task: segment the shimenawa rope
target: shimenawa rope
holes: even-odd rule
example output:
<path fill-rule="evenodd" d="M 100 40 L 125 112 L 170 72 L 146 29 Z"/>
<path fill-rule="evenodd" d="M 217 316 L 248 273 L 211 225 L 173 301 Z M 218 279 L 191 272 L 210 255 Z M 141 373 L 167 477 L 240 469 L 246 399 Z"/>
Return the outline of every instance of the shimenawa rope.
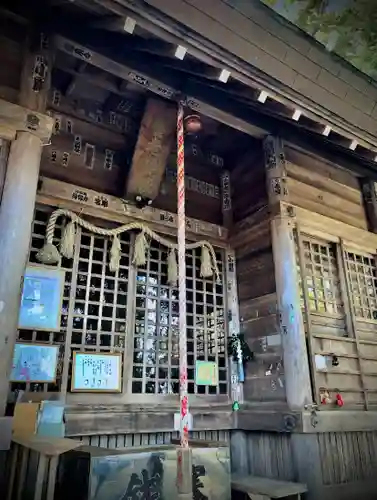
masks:
<path fill-rule="evenodd" d="M 163 237 L 152 230 L 146 225 L 140 222 L 133 222 L 111 229 L 105 229 L 94 225 L 67 209 L 57 209 L 51 215 L 48 222 L 46 232 L 46 240 L 44 245 L 37 255 L 37 259 L 44 264 L 60 264 L 62 256 L 69 259 L 73 259 L 76 230 L 77 225 L 95 234 L 112 238 L 109 267 L 111 272 L 115 272 L 119 269 L 121 254 L 121 243 L 118 236 L 126 231 L 140 230 L 136 237 L 133 260 L 134 266 L 145 266 L 147 259 L 146 255 L 148 247 L 147 236 L 169 249 L 168 256 L 168 281 L 172 286 L 176 285 L 178 277 L 178 269 L 176 257 L 177 243 Z M 186 244 L 187 249 L 202 248 L 200 273 L 203 278 L 211 277 L 215 272 L 216 280 L 220 281 L 219 271 L 213 246 L 206 240 Z M 61 216 L 71 219 L 63 230 L 62 238 L 58 249 L 53 242 L 57 219 Z"/>

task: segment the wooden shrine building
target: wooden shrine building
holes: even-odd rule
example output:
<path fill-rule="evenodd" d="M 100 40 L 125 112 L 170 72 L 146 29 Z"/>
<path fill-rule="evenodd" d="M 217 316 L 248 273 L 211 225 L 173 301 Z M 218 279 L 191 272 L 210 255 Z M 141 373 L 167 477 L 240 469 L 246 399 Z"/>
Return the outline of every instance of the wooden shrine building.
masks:
<path fill-rule="evenodd" d="M 187 241 L 191 244 L 186 253 L 188 384 L 194 437 L 230 442 L 234 472 L 307 483 L 310 498 L 374 498 L 377 467 L 377 302 L 376 269 L 377 235 L 377 86 L 255 1 L 227 0 L 50 0 L 34 2 L 15 0 L 1 3 L 0 16 L 0 394 L 2 415 L 11 415 L 19 390 L 55 394 L 64 400 L 66 435 L 98 447 L 117 448 L 167 443 L 175 436 L 174 415 L 178 410 L 178 290 L 169 280 L 168 248 L 149 236 L 146 265 L 136 266 L 133 259 L 141 227 L 175 242 L 177 237 L 176 192 L 176 103 L 182 101 L 193 132 L 185 137 Z M 46 239 L 62 252 L 61 241 L 73 214 L 105 231 L 95 234 L 87 224 L 70 226 L 74 246 L 49 268 L 65 271 L 58 328 L 19 328 L 20 291 L 26 270 L 34 269 Z M 12 381 L 11 370 L 15 343 L 55 347 L 58 353 L 56 376 L 49 382 Z M 73 365 L 80 353 L 119 354 L 119 391 L 75 386 Z M 227 349 L 229 337 L 241 333 L 254 355 L 245 367 L 245 381 L 241 383 Z M 216 363 L 216 384 L 196 384 L 196 361 Z M 204 240 L 214 252 L 212 267 L 220 274 L 203 277 L 200 244 Z M 117 266 L 112 266 L 113 241 L 105 232 L 132 222 L 135 228 L 120 235 Z M 50 215 L 62 209 L 51 233 Z"/>

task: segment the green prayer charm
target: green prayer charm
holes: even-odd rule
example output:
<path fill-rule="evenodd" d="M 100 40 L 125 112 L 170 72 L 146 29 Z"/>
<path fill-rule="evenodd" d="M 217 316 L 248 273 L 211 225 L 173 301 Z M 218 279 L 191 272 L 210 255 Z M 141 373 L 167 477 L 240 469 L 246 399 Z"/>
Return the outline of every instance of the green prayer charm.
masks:
<path fill-rule="evenodd" d="M 233 402 L 232 406 L 232 410 L 234 411 L 238 411 L 240 408 L 240 406 L 238 402 L 236 401 L 234 402 Z"/>

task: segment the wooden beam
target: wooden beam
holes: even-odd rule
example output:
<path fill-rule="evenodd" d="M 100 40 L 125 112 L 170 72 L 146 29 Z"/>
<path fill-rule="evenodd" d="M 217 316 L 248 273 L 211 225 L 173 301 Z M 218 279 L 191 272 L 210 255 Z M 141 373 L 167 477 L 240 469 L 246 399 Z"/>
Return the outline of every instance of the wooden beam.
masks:
<path fill-rule="evenodd" d="M 329 161 L 342 166 L 363 176 L 369 176 L 377 181 L 377 167 L 376 163 L 350 150 L 346 150 L 315 133 L 301 128 L 296 122 L 281 117 L 271 118 L 268 114 L 252 108 L 227 93 L 193 81 L 179 81 L 166 70 L 162 71 L 153 64 L 153 57 L 146 62 L 138 58 L 134 59 L 129 53 L 122 62 L 115 61 L 109 55 L 103 55 L 107 51 L 106 47 L 98 47 L 94 50 L 65 37 L 58 35 L 56 39 L 57 48 L 79 59 L 88 61 L 95 66 L 142 87 L 165 98 L 173 100 L 184 97 L 187 106 L 194 110 L 250 135 L 257 137 L 263 137 L 268 133 L 279 135 L 287 142 L 298 145 L 316 154 L 320 151 L 322 156 Z M 98 46 L 99 41 L 91 37 L 90 42 L 91 46 Z"/>
<path fill-rule="evenodd" d="M 149 99 L 147 103 L 145 111 L 139 131 L 138 139 L 136 145 L 130 171 L 127 179 L 125 196 L 129 199 L 136 195 L 140 195 L 145 198 L 152 200 L 158 195 L 162 179 L 164 175 L 167 162 L 174 140 L 176 128 L 176 108 L 173 106 L 164 102 L 153 99 Z"/>
<path fill-rule="evenodd" d="M 134 221 L 143 221 L 150 225 L 155 231 L 176 237 L 177 219 L 176 214 L 150 207 L 141 209 L 118 198 L 74 185 L 44 177 L 41 177 L 41 186 L 37 195 L 37 202 L 46 205 L 70 209 L 85 215 L 122 224 Z M 186 217 L 186 223 L 187 237 L 194 240 L 205 238 L 216 246 L 224 248 L 227 244 L 228 232 L 224 227 Z"/>
<path fill-rule="evenodd" d="M 364 140 L 370 144 L 375 144 L 375 137 L 370 134 L 366 133 L 349 123 L 345 125 L 343 120 L 334 114 L 329 115 L 327 109 L 295 91 L 278 81 L 266 75 L 262 75 L 250 64 L 234 55 L 227 49 L 214 43 L 209 39 L 190 29 L 182 29 L 182 25 L 177 21 L 163 12 L 144 1 L 133 0 L 126 6 L 115 0 L 95 0 L 96 4 L 118 16 L 130 16 L 135 18 L 140 26 L 167 42 L 185 45 L 192 56 L 201 61 L 212 66 L 222 68 L 225 64 L 232 73 L 232 77 L 252 89 L 266 90 L 270 94 L 292 109 L 298 108 L 306 111 L 304 114 L 315 121 L 322 121 L 324 126 L 329 122 L 333 129 L 341 134 L 350 132 L 357 138 Z"/>
<path fill-rule="evenodd" d="M 71 67 L 63 62 L 59 60 L 57 60 L 54 65 L 54 69 L 55 68 L 74 77 L 84 76 L 86 83 L 118 95 L 125 96 L 129 95 L 129 92 L 125 89 L 121 89 L 117 84 L 113 76 L 111 81 L 108 76 L 104 73 L 96 75 L 93 75 L 86 73 L 82 76 L 76 69 Z"/>
<path fill-rule="evenodd" d="M 141 86 L 159 96 L 175 101 L 182 95 L 182 90 L 173 87 L 171 82 L 163 82 L 146 73 L 128 66 L 123 63 L 119 63 L 95 50 L 89 49 L 83 45 L 60 35 L 56 35 L 55 40 L 57 49 L 78 59 L 84 60 L 97 67 L 103 70 L 128 81 Z M 205 115 L 251 135 L 262 137 L 267 131 L 253 124 L 237 118 L 232 112 L 225 112 L 218 108 L 210 105 L 185 93 L 185 100 L 186 105 L 194 110 L 200 110 Z"/>
<path fill-rule="evenodd" d="M 91 23 L 91 27 L 97 29 L 101 29 L 109 31 L 122 32 L 122 31 L 131 35 L 136 24 L 136 19 L 131 15 L 129 16 L 120 17 L 116 16 L 110 16 L 96 20 Z"/>
<path fill-rule="evenodd" d="M 41 139 L 43 143 L 48 143 L 52 132 L 53 124 L 53 119 L 49 116 L 6 101 L 0 99 L 0 137 L 9 140 L 13 140 L 15 137 L 17 132 L 20 131 L 30 132 Z"/>
<path fill-rule="evenodd" d="M 174 411 L 169 407 L 162 405 L 148 410 L 140 413 L 140 404 L 129 405 L 124 412 L 114 408 L 114 404 L 108 405 L 108 409 L 94 405 L 80 406 L 82 409 L 78 412 L 74 410 L 73 400 L 79 401 L 79 394 L 67 396 L 71 407 L 66 413 L 67 422 L 66 427 L 67 436 L 71 437 L 84 435 L 113 434 L 116 427 L 118 433 L 168 432 L 172 432 L 174 428 Z M 230 430 L 233 426 L 233 416 L 232 411 L 219 405 L 220 408 L 192 409 L 194 431 L 217 430 Z M 176 403 L 173 399 L 172 406 Z"/>
<path fill-rule="evenodd" d="M 78 82 L 84 75 L 83 75 L 87 66 L 87 62 L 80 62 L 78 65 L 77 69 L 74 76 L 72 76 L 71 81 L 67 87 L 66 91 L 65 92 L 65 96 L 68 96 L 72 94 L 75 89 Z"/>
<path fill-rule="evenodd" d="M 365 208 L 367 216 L 369 228 L 373 233 L 377 233 L 377 183 L 368 179 L 362 179 L 361 183 Z"/>

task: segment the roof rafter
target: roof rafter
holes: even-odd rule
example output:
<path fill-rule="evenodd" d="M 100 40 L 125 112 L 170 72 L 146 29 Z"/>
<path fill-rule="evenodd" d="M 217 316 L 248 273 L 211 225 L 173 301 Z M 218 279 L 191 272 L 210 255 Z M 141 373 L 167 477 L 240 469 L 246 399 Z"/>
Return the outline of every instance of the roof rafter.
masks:
<path fill-rule="evenodd" d="M 56 46 L 60 50 L 78 59 L 86 61 L 95 66 L 142 87 L 160 96 L 175 101 L 183 98 L 186 105 L 194 110 L 248 134 L 255 136 L 262 136 L 268 133 L 279 134 L 288 142 L 297 143 L 314 152 L 322 149 L 326 158 L 338 164 L 340 160 L 343 166 L 362 175 L 374 176 L 377 180 L 377 166 L 371 161 L 361 157 L 357 153 L 335 144 L 316 133 L 301 129 L 296 122 L 279 117 L 273 118 L 249 107 L 233 96 L 222 91 L 192 80 L 188 82 L 165 70 L 161 71 L 157 66 L 150 62 L 146 63 L 129 53 L 122 58 L 109 54 L 109 49 L 100 45 L 98 39 L 85 33 L 84 37 L 88 47 L 59 35 L 55 37 Z"/>

